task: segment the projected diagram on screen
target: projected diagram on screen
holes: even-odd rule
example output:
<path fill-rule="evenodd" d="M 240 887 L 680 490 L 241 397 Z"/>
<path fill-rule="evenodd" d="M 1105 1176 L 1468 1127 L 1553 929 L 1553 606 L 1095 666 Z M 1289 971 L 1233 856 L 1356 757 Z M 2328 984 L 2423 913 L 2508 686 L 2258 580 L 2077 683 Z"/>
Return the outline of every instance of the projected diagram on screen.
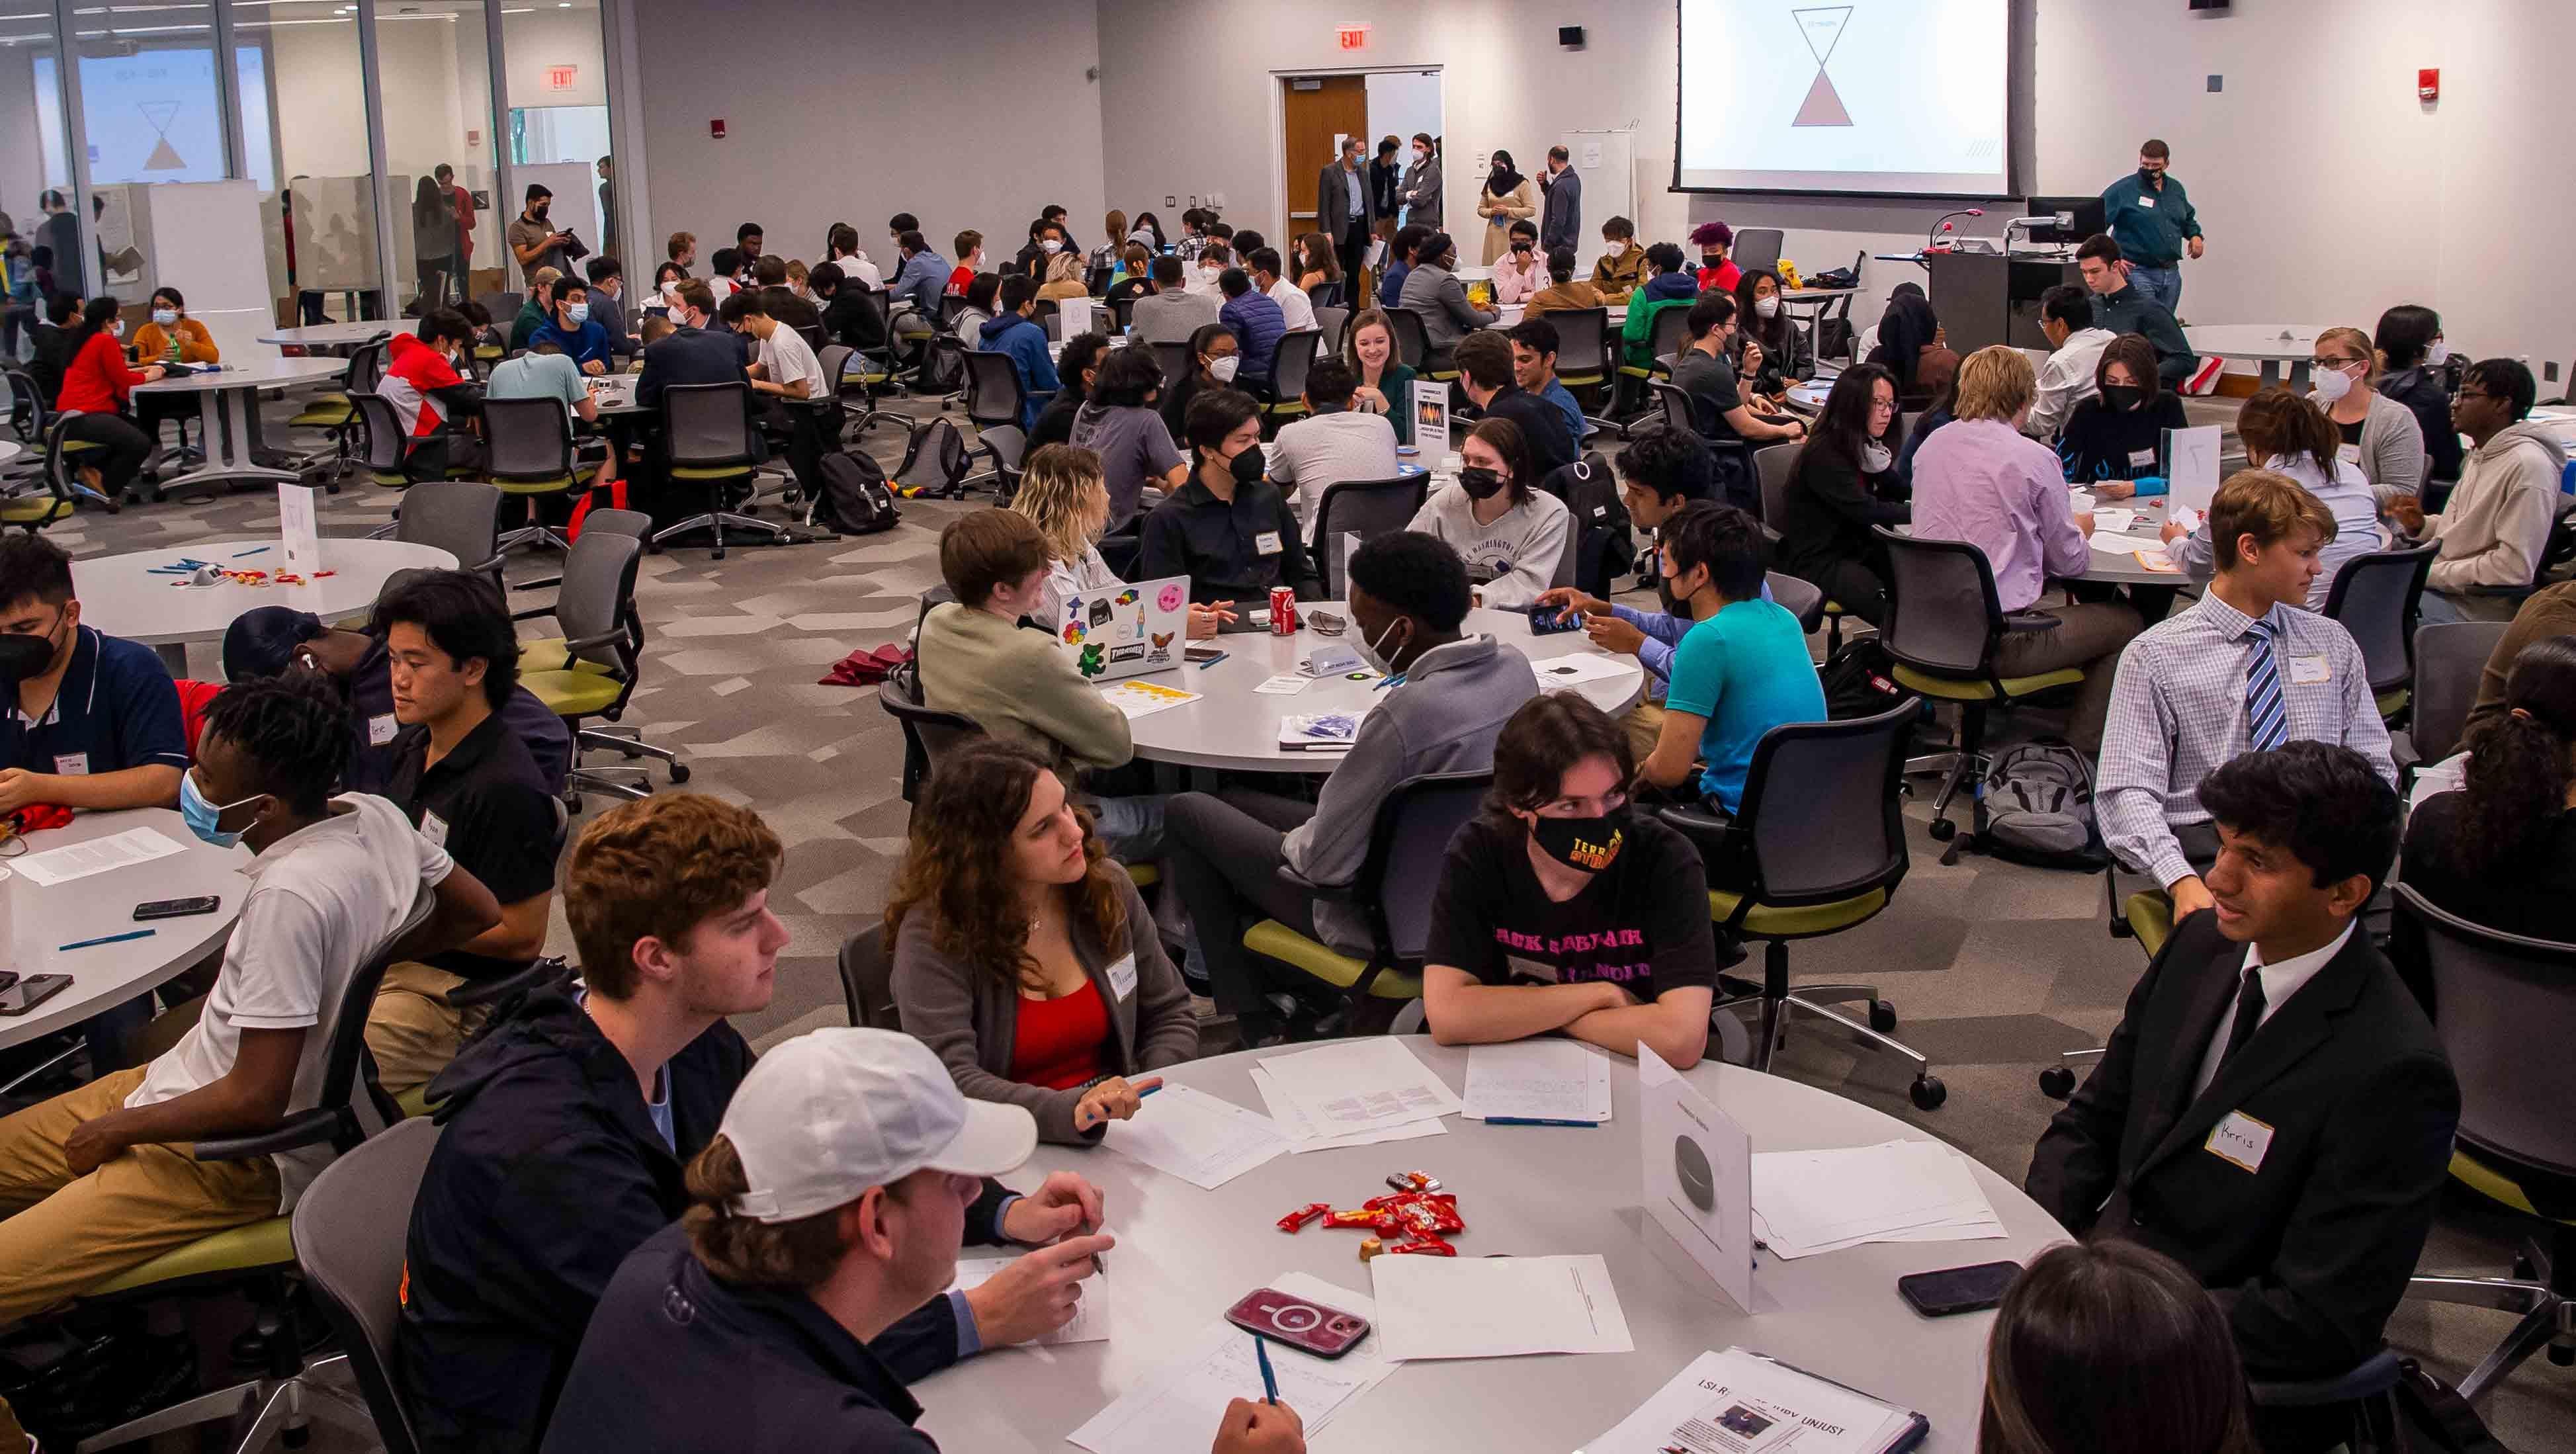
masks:
<path fill-rule="evenodd" d="M 1854 11 L 1850 5 L 1792 10 L 1802 36 L 1817 65 L 1817 73 L 1791 125 L 1795 127 L 1847 127 L 1854 124 L 1833 85 L 1828 68 L 1831 57 Z"/>

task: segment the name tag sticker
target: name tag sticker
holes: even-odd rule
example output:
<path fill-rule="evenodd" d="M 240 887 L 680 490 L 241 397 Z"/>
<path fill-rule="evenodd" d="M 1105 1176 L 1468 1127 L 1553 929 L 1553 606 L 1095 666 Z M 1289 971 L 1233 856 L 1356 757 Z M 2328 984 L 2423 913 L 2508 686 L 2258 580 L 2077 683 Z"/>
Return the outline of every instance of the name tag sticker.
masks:
<path fill-rule="evenodd" d="M 420 827 L 421 835 L 435 846 L 444 847 L 449 833 L 449 824 L 434 812 L 425 812 Z"/>
<path fill-rule="evenodd" d="M 2131 468 L 2149 468 L 2155 465 L 2157 458 L 2157 451 L 2153 448 L 2130 451 L 2128 458 Z"/>
<path fill-rule="evenodd" d="M 2156 200 L 2151 197 L 2141 196 L 2138 200 L 2138 204 L 2142 209 L 2153 210 L 2156 206 Z"/>
<path fill-rule="evenodd" d="M 2361 449 L 2359 443 L 2343 443 L 2338 450 L 2338 457 L 2340 461 L 2358 466 L 2361 460 Z"/>
<path fill-rule="evenodd" d="M 88 756 L 84 753 L 57 754 L 54 759 L 55 774 L 68 776 L 75 775 L 87 775 L 89 771 Z"/>
<path fill-rule="evenodd" d="M 1264 556 L 1276 555 L 1282 551 L 1282 540 L 1279 531 L 1263 531 L 1255 535 L 1255 547 L 1258 554 Z"/>
<path fill-rule="evenodd" d="M 1114 999 L 1122 1001 L 1134 994 L 1138 979 L 1138 970 L 1135 955 L 1130 953 L 1121 957 L 1107 967 L 1107 977 Z"/>
<path fill-rule="evenodd" d="M 2213 1127 L 2204 1147 L 2213 1154 L 2249 1172 L 2258 1172 L 2274 1134 L 2274 1127 L 2239 1112 L 2230 1113 Z"/>
<path fill-rule="evenodd" d="M 397 734 L 399 725 L 393 713 L 387 713 L 368 718 L 368 740 L 370 746 L 382 746 L 391 742 Z"/>
<path fill-rule="evenodd" d="M 2292 656 L 2288 658 L 2290 680 L 2294 684 L 2309 685 L 2326 683 L 2330 678 L 2330 668 L 2323 656 L 2309 655 L 2305 656 Z"/>

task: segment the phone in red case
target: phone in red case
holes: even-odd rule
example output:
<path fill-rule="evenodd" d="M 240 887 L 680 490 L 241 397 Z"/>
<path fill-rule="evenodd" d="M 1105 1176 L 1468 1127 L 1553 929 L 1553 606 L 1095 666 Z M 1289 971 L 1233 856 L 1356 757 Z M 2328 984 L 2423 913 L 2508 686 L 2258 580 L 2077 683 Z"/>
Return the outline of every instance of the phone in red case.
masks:
<path fill-rule="evenodd" d="M 1351 1350 L 1371 1329 L 1367 1320 L 1267 1286 L 1246 1294 L 1227 1310 L 1226 1319 L 1242 1329 L 1287 1344 L 1326 1359 L 1337 1359 Z"/>

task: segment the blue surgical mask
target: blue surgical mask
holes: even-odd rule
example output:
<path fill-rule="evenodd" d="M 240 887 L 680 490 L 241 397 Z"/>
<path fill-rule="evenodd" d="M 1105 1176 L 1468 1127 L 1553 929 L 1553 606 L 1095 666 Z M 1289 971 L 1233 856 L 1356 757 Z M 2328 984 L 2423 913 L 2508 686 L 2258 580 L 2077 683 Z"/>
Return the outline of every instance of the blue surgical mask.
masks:
<path fill-rule="evenodd" d="M 265 795 L 256 795 L 223 805 L 212 804 L 202 795 L 192 770 L 183 774 L 180 796 L 180 809 L 186 825 L 195 836 L 205 843 L 221 848 L 233 847 L 241 838 L 241 832 L 225 832 L 219 828 L 221 814 Z"/>
<path fill-rule="evenodd" d="M 587 303 L 567 304 L 566 312 L 567 316 L 572 323 L 577 326 L 587 321 L 590 311 Z"/>
<path fill-rule="evenodd" d="M 152 321 L 157 325 L 167 328 L 175 324 L 178 320 L 178 313 L 171 309 L 154 309 L 151 315 Z"/>

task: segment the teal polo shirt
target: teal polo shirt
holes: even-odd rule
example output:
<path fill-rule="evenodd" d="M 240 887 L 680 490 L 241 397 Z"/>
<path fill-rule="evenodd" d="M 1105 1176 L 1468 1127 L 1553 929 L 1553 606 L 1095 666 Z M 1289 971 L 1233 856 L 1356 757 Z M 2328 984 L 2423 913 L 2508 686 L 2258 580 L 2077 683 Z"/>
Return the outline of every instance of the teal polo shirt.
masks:
<path fill-rule="evenodd" d="M 1731 814 L 1739 809 L 1753 752 L 1765 733 L 1783 723 L 1823 721 L 1828 716 L 1820 681 L 1795 615 L 1771 601 L 1756 599 L 1733 602 L 1691 628 L 1672 655 L 1666 709 L 1706 718 L 1700 749 L 1705 768 L 1700 788 Z"/>
<path fill-rule="evenodd" d="M 2160 189 L 2150 190 L 2135 172 L 2106 188 L 2102 195 L 2107 225 L 2125 260 L 2152 268 L 2172 267 L 2183 256 L 2185 238 L 2201 236 L 2201 228 L 2183 185 L 2168 172 Z"/>

